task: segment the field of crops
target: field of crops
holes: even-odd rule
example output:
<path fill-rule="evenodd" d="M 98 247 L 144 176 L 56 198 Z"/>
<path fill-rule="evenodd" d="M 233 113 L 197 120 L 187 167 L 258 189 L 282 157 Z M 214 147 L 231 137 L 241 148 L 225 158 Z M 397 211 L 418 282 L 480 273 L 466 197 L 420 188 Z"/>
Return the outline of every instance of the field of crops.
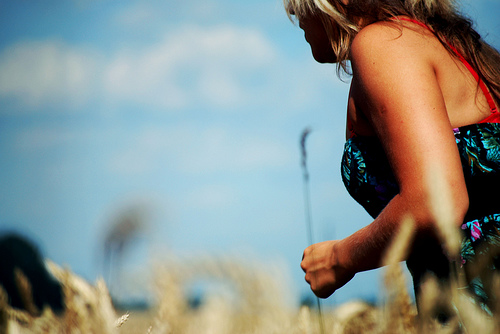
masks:
<path fill-rule="evenodd" d="M 41 312 L 30 301 L 30 285 L 21 272 L 17 273 L 18 284 L 24 291 L 27 312 L 9 307 L 4 291 L 0 298 L 0 333 L 184 333 L 188 334 L 203 333 L 223 334 L 238 333 L 302 333 L 306 334 L 341 333 L 448 333 L 467 332 L 472 327 L 474 333 L 499 333 L 499 317 L 488 317 L 463 295 L 445 289 L 432 280 L 426 281 L 420 316 L 416 316 L 416 309 L 410 298 L 400 262 L 386 267 L 384 278 L 386 289 L 383 305 L 373 305 L 355 301 L 341 305 L 334 309 L 323 309 L 320 317 L 317 309 L 304 306 L 296 309 L 286 302 L 286 287 L 280 284 L 279 273 L 260 272 L 253 266 L 234 260 L 205 258 L 196 262 L 182 261 L 166 261 L 155 266 L 155 279 L 152 283 L 155 297 L 154 306 L 144 310 L 136 311 L 118 310 L 113 307 L 109 293 L 103 279 L 91 284 L 50 262 L 49 268 L 63 284 L 66 308 L 62 315 L 56 316 L 48 308 Z M 224 283 L 231 287 L 232 294 L 216 293 L 208 295 L 194 308 L 185 294 L 185 285 L 198 277 L 210 278 Z M 455 304 L 454 316 L 444 325 L 438 323 L 433 316 L 435 309 L 450 300 Z"/>
<path fill-rule="evenodd" d="M 21 311 L 7 306 L 5 294 L 0 298 L 1 322 L 0 333 L 194 333 L 322 333 L 359 333 L 369 329 L 374 330 L 380 326 L 411 326 L 415 312 L 406 294 L 398 296 L 399 309 L 403 311 L 394 318 L 395 322 L 385 323 L 380 322 L 383 313 L 381 309 L 362 302 L 354 302 L 343 305 L 334 310 L 324 310 L 320 318 L 316 309 L 304 306 L 300 308 L 291 307 L 286 296 L 286 288 L 282 283 L 279 272 L 261 272 L 247 263 L 243 265 L 241 261 L 204 258 L 195 262 L 183 261 L 167 261 L 156 265 L 155 279 L 152 285 L 156 297 L 154 305 L 148 309 L 138 311 L 117 310 L 113 307 L 109 293 L 103 279 L 91 284 L 68 271 L 49 262 L 50 269 L 63 284 L 65 298 L 66 310 L 61 316 L 55 316 L 48 308 L 41 312 L 29 300 L 30 285 L 22 274 L 18 274 L 19 286 L 23 286 L 28 311 Z M 207 295 L 200 304 L 194 307 L 185 293 L 186 282 L 190 282 L 201 277 L 226 285 L 228 289 Z"/>
<path fill-rule="evenodd" d="M 279 269 L 268 270 L 241 260 L 205 257 L 194 260 L 171 258 L 154 263 L 154 278 L 150 285 L 154 300 L 151 307 L 139 311 L 114 308 L 107 286 L 102 279 L 92 284 L 48 261 L 48 267 L 63 287 L 65 311 L 57 316 L 50 309 L 38 310 L 32 300 L 30 283 L 20 270 L 15 272 L 18 287 L 22 294 L 25 310 L 13 309 L 8 305 L 6 292 L 0 289 L 0 333 L 127 333 L 196 334 L 271 333 L 275 334 L 385 333 L 500 333 L 500 307 L 492 304 L 493 316 L 489 316 L 474 303 L 464 290 L 456 288 L 463 278 L 460 268 L 455 268 L 459 273 L 446 286 L 431 278 L 424 283 L 418 315 L 407 288 L 406 277 L 403 273 L 402 262 L 413 231 L 412 225 L 409 221 L 403 224 L 398 236 L 386 255 L 383 281 L 385 288 L 383 302 L 373 305 L 355 301 L 341 305 L 333 309 L 323 309 L 321 313 L 314 307 L 292 307 L 287 300 L 287 288 Z M 186 285 L 201 278 L 217 282 L 229 289 L 216 289 L 195 304 L 186 293 Z M 499 295 L 500 280 L 498 276 L 492 276 L 488 288 L 492 295 Z M 451 253 L 455 245 L 453 231 L 443 235 Z M 446 322 L 438 322 L 436 315 L 444 312 L 449 315 Z"/>

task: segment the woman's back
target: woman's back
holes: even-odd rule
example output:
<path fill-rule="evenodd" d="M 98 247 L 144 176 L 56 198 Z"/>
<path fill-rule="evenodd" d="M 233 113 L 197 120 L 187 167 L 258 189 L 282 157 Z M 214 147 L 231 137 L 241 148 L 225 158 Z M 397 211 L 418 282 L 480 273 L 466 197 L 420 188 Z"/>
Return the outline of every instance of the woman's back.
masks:
<path fill-rule="evenodd" d="M 416 23 L 401 20 L 397 22 L 378 22 L 370 25 L 361 30 L 354 40 L 353 45 L 366 42 L 384 44 L 389 48 L 379 48 L 384 52 L 391 49 L 391 44 L 399 44 L 398 49 L 405 49 L 399 57 L 390 57 L 410 68 L 414 64 L 412 60 L 419 56 L 425 64 L 433 70 L 437 84 L 442 94 L 452 129 L 467 125 L 479 123 L 490 115 L 491 111 L 485 95 L 479 88 L 477 80 L 463 62 L 456 56 L 450 53 L 433 33 L 427 28 Z M 363 104 L 364 98 L 357 87 L 356 72 L 353 72 L 353 84 L 348 106 L 349 117 L 355 133 L 369 136 L 375 134 L 368 120 L 370 111 Z M 414 76 L 411 80 L 420 80 L 419 76 Z M 396 64 L 386 64 L 387 67 Z"/>

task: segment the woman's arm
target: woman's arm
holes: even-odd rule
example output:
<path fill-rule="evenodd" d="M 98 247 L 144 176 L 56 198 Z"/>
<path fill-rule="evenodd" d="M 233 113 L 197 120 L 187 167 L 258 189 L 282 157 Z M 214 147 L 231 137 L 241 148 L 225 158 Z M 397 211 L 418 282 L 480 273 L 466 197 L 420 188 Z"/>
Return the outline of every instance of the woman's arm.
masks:
<path fill-rule="evenodd" d="M 350 280 L 355 273 L 380 267 L 382 257 L 404 217 L 411 216 L 415 222 L 416 236 L 435 234 L 435 218 L 431 209 L 434 187 L 429 183 L 431 179 L 440 180 L 441 194 L 448 194 L 446 200 L 454 209 L 455 217 L 446 217 L 460 224 L 468 209 L 468 196 L 458 152 L 442 94 L 434 69 L 433 58 L 433 37 L 421 32 L 403 28 L 403 33 L 386 23 L 377 23 L 362 29 L 353 42 L 351 58 L 353 73 L 352 89 L 351 93 L 357 107 L 368 118 L 384 148 L 399 186 L 400 191 L 372 223 L 343 240 L 329 241 L 311 246 L 305 251 L 302 266 L 313 291 L 321 297 L 326 297 Z"/>

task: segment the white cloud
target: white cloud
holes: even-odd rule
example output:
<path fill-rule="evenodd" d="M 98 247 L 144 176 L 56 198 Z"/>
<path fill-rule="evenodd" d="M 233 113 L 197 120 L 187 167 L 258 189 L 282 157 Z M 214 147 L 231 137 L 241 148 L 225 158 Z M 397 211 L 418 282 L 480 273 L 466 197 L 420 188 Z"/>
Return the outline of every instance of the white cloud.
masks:
<path fill-rule="evenodd" d="M 206 22 L 207 17 L 212 22 L 220 21 L 220 13 L 227 9 L 227 4 L 222 4 L 218 1 L 204 0 L 167 1 L 163 0 L 143 0 L 141 1 L 128 3 L 127 5 L 117 11 L 112 19 L 113 23 L 117 25 L 122 29 L 132 29 L 154 33 L 154 29 L 160 29 L 172 24 L 177 24 L 181 21 Z"/>
<path fill-rule="evenodd" d="M 91 90 L 93 77 L 96 71 L 95 57 L 88 52 L 70 47 L 60 42 L 54 41 L 37 42 L 25 41 L 13 45 L 4 49 L 0 56 L 0 96 L 14 96 L 22 103 L 30 107 L 35 107 L 41 104 L 64 100 L 65 102 L 78 103 L 87 98 Z"/>
<path fill-rule="evenodd" d="M 116 52 L 108 60 L 90 51 L 54 41 L 27 41 L 7 47 L 0 55 L 0 97 L 14 97 L 23 105 L 34 107 L 50 104 L 65 103 L 83 104 L 92 99 L 101 99 L 115 106 L 119 106 L 133 103 L 162 109 L 167 108 L 179 108 L 205 105 L 215 107 L 233 107 L 239 103 L 246 103 L 255 89 L 246 79 L 260 69 L 264 75 L 271 67 L 275 59 L 275 51 L 272 45 L 260 31 L 227 25 L 211 27 L 188 26 L 167 33 L 162 41 L 139 49 L 129 49 Z"/>
<path fill-rule="evenodd" d="M 137 52 L 126 51 L 111 63 L 105 75 L 105 90 L 117 99 L 149 104 L 160 107 L 175 108 L 206 104 L 217 107 L 230 106 L 245 102 L 245 92 L 253 88 L 245 81 L 245 75 L 257 70 L 270 67 L 274 61 L 275 51 L 264 35 L 257 31 L 238 28 L 233 26 L 220 26 L 209 28 L 190 26 L 168 34 L 161 43 Z"/>

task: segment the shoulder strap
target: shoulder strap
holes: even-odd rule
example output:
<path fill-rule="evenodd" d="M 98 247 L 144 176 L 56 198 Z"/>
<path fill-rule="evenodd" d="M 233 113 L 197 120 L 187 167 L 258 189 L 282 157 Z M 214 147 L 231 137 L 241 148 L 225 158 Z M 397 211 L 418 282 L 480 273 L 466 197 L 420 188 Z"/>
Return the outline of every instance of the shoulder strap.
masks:
<path fill-rule="evenodd" d="M 350 134 L 349 138 L 352 138 L 356 136 L 356 133 L 353 126 L 351 117 L 349 113 L 347 113 L 347 128 Z"/>
<path fill-rule="evenodd" d="M 487 100 L 491 113 L 497 113 L 497 108 L 495 104 L 492 96 L 483 81 L 479 77 L 477 73 L 470 64 L 454 46 L 447 42 L 447 44 L 450 48 L 460 60 L 466 67 L 473 76 L 478 83 L 481 89 Z M 392 19 L 395 20 L 402 20 L 412 22 L 426 28 L 430 31 L 434 33 L 432 29 L 423 23 L 417 20 L 409 18 L 403 17 L 398 16 Z M 495 117 L 496 119 L 500 119 L 500 115 Z M 491 116 L 486 119 L 492 118 Z"/>

